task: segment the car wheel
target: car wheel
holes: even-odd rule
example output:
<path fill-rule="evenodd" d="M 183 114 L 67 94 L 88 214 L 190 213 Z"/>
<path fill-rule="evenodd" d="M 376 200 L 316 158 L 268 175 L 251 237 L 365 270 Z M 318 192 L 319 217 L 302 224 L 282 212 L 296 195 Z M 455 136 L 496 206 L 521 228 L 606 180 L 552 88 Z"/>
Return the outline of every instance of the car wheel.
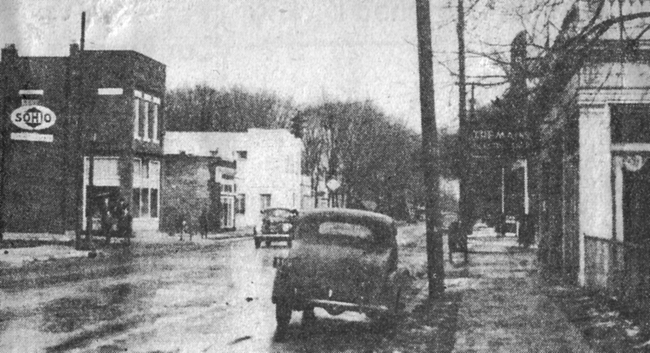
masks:
<path fill-rule="evenodd" d="M 284 300 L 277 300 L 276 303 L 276 317 L 277 329 L 276 329 L 279 334 L 284 334 L 286 331 L 291 318 L 291 314 L 292 310 L 290 305 L 288 301 Z"/>
<path fill-rule="evenodd" d="M 396 326 L 399 318 L 399 314 L 401 309 L 401 288 L 396 288 L 396 292 L 395 292 L 387 311 L 380 313 L 376 314 L 376 316 L 371 317 L 371 324 L 374 331 L 381 332 L 392 329 Z"/>
<path fill-rule="evenodd" d="M 255 247 L 256 249 L 260 248 L 261 242 L 258 240 L 253 241 L 255 242 Z"/>
<path fill-rule="evenodd" d="M 292 240 L 288 240 L 287 243 L 288 248 L 291 248 L 292 246 Z"/>

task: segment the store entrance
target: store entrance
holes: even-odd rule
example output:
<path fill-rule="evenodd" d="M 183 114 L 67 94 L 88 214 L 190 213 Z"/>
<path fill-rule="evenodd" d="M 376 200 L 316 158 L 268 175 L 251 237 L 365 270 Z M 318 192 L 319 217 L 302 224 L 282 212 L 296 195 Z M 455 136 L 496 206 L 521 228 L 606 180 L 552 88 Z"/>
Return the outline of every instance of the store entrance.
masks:
<path fill-rule="evenodd" d="M 624 241 L 639 244 L 650 240 L 650 167 L 647 162 L 637 171 L 630 171 L 628 167 L 623 169 L 623 215 L 624 237 Z"/>
<path fill-rule="evenodd" d="M 87 186 L 86 199 L 86 205 L 90 206 L 87 210 L 92 216 L 92 228 L 93 232 L 101 232 L 101 215 L 104 210 L 108 209 L 112 217 L 117 217 L 117 211 L 120 199 L 120 188 L 111 186 L 94 186 L 91 188 Z M 86 225 L 84 220 L 84 230 Z"/>

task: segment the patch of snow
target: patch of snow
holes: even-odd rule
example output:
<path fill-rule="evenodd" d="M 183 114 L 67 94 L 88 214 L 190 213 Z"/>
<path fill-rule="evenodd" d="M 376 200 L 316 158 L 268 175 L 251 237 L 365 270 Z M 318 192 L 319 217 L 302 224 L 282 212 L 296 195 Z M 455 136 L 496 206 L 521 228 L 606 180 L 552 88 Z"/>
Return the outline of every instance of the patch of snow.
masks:
<path fill-rule="evenodd" d="M 637 326 L 635 326 L 629 329 L 626 329 L 626 333 L 628 337 L 635 337 L 640 331 L 639 327 Z"/>

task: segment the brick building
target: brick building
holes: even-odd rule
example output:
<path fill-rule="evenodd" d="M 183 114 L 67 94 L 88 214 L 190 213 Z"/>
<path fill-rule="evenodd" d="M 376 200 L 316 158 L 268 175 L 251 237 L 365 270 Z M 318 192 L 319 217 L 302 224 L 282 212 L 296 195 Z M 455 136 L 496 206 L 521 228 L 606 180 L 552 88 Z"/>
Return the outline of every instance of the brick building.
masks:
<path fill-rule="evenodd" d="M 216 156 L 207 155 L 203 156 L 189 155 L 185 153 L 165 153 L 164 160 L 165 168 L 163 174 L 163 183 L 166 189 L 161 198 L 161 230 L 174 233 L 180 229 L 179 224 L 181 219 L 186 220 L 192 229 L 197 230 L 200 224 L 199 217 L 205 211 L 208 215 L 208 231 L 232 230 L 236 227 L 234 214 L 235 192 L 235 180 L 236 162 L 228 161 Z"/>
<path fill-rule="evenodd" d="M 158 229 L 163 126 L 162 107 L 165 88 L 166 69 L 163 64 L 133 51 L 80 51 L 78 45 L 72 44 L 69 57 L 20 57 L 14 45 L 10 45 L 2 49 L 0 68 L 0 94 L 2 98 L 0 184 L 0 213 L 7 232 L 62 233 L 74 231 L 84 218 L 88 209 L 94 212 L 100 199 L 109 198 L 112 204 L 121 199 L 130 204 L 135 230 Z M 93 189 L 88 187 L 90 155 L 94 156 Z"/>

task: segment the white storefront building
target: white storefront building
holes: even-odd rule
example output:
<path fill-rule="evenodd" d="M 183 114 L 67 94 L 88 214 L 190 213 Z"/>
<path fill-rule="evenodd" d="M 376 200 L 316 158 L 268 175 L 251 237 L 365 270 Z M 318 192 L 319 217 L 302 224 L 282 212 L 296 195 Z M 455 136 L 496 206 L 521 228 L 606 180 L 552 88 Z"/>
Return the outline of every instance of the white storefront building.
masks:
<path fill-rule="evenodd" d="M 237 162 L 234 189 L 236 200 L 234 207 L 235 217 L 235 227 L 255 226 L 260 221 L 260 210 L 272 207 L 283 207 L 299 209 L 301 204 L 301 158 L 302 142 L 288 131 L 281 129 L 250 129 L 246 132 L 180 132 L 168 131 L 165 136 L 165 153 L 183 153 L 196 156 L 217 156 Z"/>

